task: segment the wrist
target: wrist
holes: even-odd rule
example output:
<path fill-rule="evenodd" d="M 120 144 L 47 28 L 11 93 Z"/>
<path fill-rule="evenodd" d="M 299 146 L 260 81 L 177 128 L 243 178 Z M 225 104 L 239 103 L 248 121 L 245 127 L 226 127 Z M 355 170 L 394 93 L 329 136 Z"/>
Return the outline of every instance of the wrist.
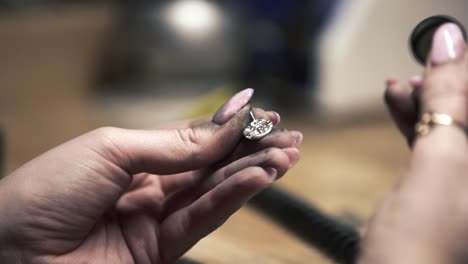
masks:
<path fill-rule="evenodd" d="M 357 264 L 423 264 L 421 263 L 428 264 L 450 263 L 443 258 L 433 253 L 433 250 L 428 249 L 424 250 L 421 248 L 407 248 L 403 250 L 389 250 L 388 245 L 379 251 L 361 255 L 363 256 L 358 260 Z"/>
<path fill-rule="evenodd" d="M 455 158 L 455 159 L 468 157 L 468 143 L 466 131 L 461 127 L 454 125 L 444 126 L 446 125 L 434 125 L 426 135 L 420 136 L 416 139 L 413 151 L 413 157 L 418 156 L 437 156 L 443 158 Z"/>
<path fill-rule="evenodd" d="M 370 223 L 369 230 L 362 241 L 358 264 L 404 264 L 423 263 L 427 264 L 438 263 L 452 263 L 447 261 L 453 250 L 453 244 L 449 241 L 455 241 L 446 236 L 449 233 L 453 233 L 451 228 L 443 228 L 447 223 L 445 211 L 439 215 L 437 209 L 428 211 L 424 204 L 433 204 L 429 195 L 429 202 L 420 192 L 415 195 L 414 190 L 406 190 L 390 193 L 384 200 L 379 210 Z"/>
<path fill-rule="evenodd" d="M 468 183 L 468 178 L 466 174 L 468 170 L 468 151 L 466 133 L 461 129 L 454 126 L 434 126 L 427 135 L 417 138 L 412 152 L 410 158 L 407 172 L 402 180 L 400 191 L 408 189 L 412 192 L 420 192 L 421 189 L 430 190 L 433 198 L 437 197 L 443 200 L 447 200 L 449 196 L 451 197 L 466 193 L 466 187 Z"/>

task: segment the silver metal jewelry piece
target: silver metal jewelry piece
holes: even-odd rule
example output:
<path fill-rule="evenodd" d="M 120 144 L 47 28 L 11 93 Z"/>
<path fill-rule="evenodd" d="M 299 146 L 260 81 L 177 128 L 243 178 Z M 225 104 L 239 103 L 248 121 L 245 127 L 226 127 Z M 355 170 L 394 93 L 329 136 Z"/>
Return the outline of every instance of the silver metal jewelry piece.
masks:
<path fill-rule="evenodd" d="M 253 120 L 248 126 L 244 128 L 243 132 L 243 136 L 248 139 L 251 140 L 258 140 L 264 137 L 269 134 L 272 130 L 273 128 L 273 124 L 274 123 L 269 120 L 263 119 L 256 119 L 252 112 L 250 110 L 250 114 Z"/>

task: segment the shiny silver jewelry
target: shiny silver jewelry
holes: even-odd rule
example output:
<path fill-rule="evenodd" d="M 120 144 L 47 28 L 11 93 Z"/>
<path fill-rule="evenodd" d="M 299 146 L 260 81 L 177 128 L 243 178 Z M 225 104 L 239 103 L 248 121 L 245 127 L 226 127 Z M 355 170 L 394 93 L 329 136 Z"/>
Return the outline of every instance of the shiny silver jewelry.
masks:
<path fill-rule="evenodd" d="M 250 114 L 253 120 L 248 126 L 244 128 L 243 132 L 243 136 L 248 139 L 251 140 L 258 140 L 269 134 L 272 130 L 273 128 L 273 124 L 274 123 L 269 120 L 263 119 L 256 119 L 252 112 L 250 110 Z"/>

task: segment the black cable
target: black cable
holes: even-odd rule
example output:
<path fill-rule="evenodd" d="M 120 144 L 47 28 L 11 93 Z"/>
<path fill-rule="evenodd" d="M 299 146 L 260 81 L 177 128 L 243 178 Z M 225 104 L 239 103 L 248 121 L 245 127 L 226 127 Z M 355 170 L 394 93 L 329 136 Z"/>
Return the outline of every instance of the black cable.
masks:
<path fill-rule="evenodd" d="M 273 220 L 306 242 L 320 250 L 326 256 L 339 263 L 348 264 L 354 264 L 357 258 L 359 249 L 360 236 L 357 230 L 349 225 L 341 222 L 323 213 L 318 209 L 296 197 L 276 187 L 270 187 L 257 195 L 249 201 L 249 204 L 271 218 Z"/>

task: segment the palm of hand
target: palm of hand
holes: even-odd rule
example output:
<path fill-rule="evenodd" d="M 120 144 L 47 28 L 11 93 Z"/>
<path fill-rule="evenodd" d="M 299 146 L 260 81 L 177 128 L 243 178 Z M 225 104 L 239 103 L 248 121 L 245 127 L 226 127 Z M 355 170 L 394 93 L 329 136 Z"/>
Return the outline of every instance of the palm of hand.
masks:
<path fill-rule="evenodd" d="M 97 209 L 90 205 L 97 190 L 77 196 L 63 196 L 43 204 L 38 199 L 33 207 L 37 209 L 27 214 L 42 215 L 41 219 L 30 218 L 35 224 L 27 224 L 21 240 L 27 241 L 34 251 L 42 253 L 28 259 L 28 262 L 64 263 L 74 263 L 91 259 L 96 263 L 170 263 L 179 257 L 200 239 L 218 227 L 236 210 L 245 202 L 247 198 L 238 200 L 234 194 L 240 194 L 266 186 L 275 179 L 262 177 L 262 171 L 255 169 L 249 169 L 251 177 L 246 178 L 244 172 L 237 177 L 225 180 L 233 166 L 231 164 L 213 173 L 208 173 L 213 169 L 205 169 L 173 175 L 158 176 L 145 173 L 134 175 L 129 187 L 112 208 L 96 219 Z M 260 155 L 263 160 L 278 154 L 279 150 Z M 284 157 L 278 158 L 272 162 L 284 162 Z M 234 165 L 242 170 L 243 165 L 235 162 Z M 29 243 L 40 240 L 40 244 Z M 96 205 L 103 202 L 93 201 Z M 102 178 L 101 174 L 94 177 Z"/>
<path fill-rule="evenodd" d="M 189 215 L 184 211 L 186 203 L 190 203 L 197 198 L 194 194 L 191 182 L 196 175 L 200 175 L 200 171 L 173 175 L 160 176 L 143 173 L 135 175 L 128 190 L 119 200 L 116 206 L 103 216 L 86 236 L 78 239 L 80 244 L 71 250 L 65 246 L 60 257 L 54 257 L 57 262 L 70 263 L 80 260 L 87 261 L 90 257 L 97 263 L 166 263 L 172 261 L 190 247 L 192 243 L 186 243 L 190 228 L 184 225 L 190 223 Z M 67 245 L 70 241 L 58 240 L 57 244 Z M 68 231 L 57 228 L 57 234 Z M 178 242 L 181 247 L 174 246 L 174 242 Z M 186 245 L 181 245 L 184 241 Z M 168 244 L 172 248 L 167 248 Z"/>

